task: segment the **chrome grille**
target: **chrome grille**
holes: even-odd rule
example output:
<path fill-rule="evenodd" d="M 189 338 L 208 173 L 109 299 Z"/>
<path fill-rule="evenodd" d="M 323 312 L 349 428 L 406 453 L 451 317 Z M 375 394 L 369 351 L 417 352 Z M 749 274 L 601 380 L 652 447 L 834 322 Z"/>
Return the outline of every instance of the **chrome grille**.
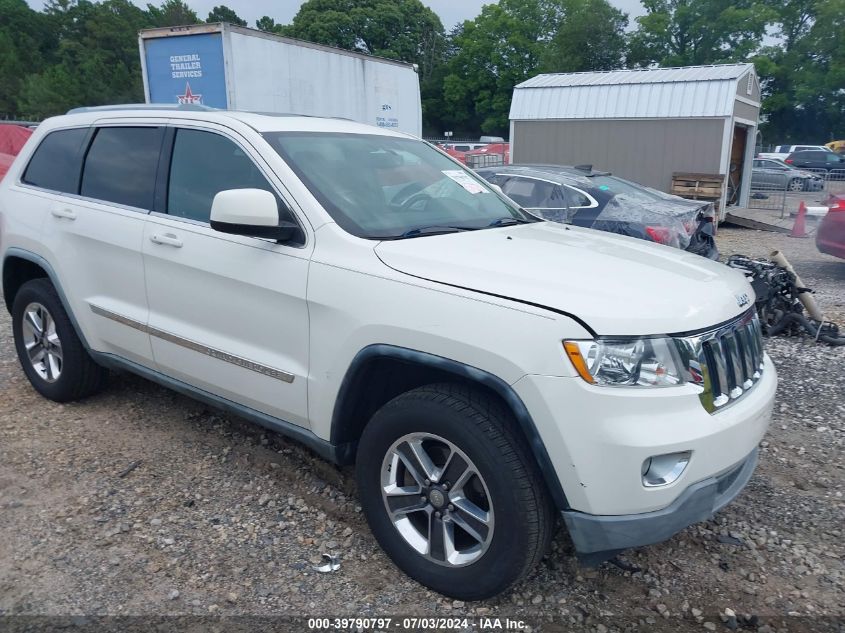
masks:
<path fill-rule="evenodd" d="M 706 410 L 713 413 L 735 401 L 752 388 L 762 375 L 764 362 L 762 331 L 755 311 L 751 310 L 735 321 L 708 332 L 675 338 L 688 375 L 687 380 L 704 388 L 699 397 Z"/>

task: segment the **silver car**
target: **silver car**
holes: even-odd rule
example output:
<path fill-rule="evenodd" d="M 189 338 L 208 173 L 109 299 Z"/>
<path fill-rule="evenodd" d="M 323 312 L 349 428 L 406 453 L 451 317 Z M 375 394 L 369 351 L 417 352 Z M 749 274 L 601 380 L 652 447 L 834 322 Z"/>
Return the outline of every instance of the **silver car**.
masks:
<path fill-rule="evenodd" d="M 802 192 L 800 191 L 822 191 L 824 182 L 822 177 L 816 174 L 793 167 L 778 159 L 767 159 L 759 158 L 753 160 L 752 179 L 752 189 L 757 190 Z"/>

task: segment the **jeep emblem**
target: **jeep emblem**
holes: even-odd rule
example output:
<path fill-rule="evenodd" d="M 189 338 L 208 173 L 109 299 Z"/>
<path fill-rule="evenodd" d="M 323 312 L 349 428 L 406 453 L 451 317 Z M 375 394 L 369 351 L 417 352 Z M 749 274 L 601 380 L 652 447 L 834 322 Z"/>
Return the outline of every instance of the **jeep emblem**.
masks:
<path fill-rule="evenodd" d="M 740 295 L 736 295 L 737 304 L 740 308 L 744 307 L 750 303 L 750 299 L 747 293 L 744 293 Z"/>

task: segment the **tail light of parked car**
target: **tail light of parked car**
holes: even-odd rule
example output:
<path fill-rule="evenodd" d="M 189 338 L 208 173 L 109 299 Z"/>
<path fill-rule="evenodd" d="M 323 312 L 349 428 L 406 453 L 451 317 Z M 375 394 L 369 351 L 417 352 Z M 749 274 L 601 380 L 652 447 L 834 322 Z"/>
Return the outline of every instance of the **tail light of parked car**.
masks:
<path fill-rule="evenodd" d="M 670 229 L 665 227 L 660 227 L 646 226 L 645 228 L 646 232 L 653 241 L 659 243 L 669 245 L 671 242 L 672 235 Z"/>
<path fill-rule="evenodd" d="M 791 158 L 786 158 L 784 162 L 788 164 L 792 164 L 793 163 L 793 159 Z"/>
<path fill-rule="evenodd" d="M 845 199 L 841 198 L 833 198 L 828 201 L 828 208 L 830 212 L 845 212 Z"/>

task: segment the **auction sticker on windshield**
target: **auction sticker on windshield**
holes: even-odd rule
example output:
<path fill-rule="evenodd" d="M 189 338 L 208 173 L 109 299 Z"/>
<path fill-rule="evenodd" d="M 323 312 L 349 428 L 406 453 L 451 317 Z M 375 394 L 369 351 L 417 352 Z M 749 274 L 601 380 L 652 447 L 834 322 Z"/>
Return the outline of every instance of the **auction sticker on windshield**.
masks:
<path fill-rule="evenodd" d="M 443 170 L 442 173 L 457 183 L 470 193 L 473 194 L 483 193 L 486 191 L 484 187 L 473 179 L 470 175 L 461 170 Z"/>

